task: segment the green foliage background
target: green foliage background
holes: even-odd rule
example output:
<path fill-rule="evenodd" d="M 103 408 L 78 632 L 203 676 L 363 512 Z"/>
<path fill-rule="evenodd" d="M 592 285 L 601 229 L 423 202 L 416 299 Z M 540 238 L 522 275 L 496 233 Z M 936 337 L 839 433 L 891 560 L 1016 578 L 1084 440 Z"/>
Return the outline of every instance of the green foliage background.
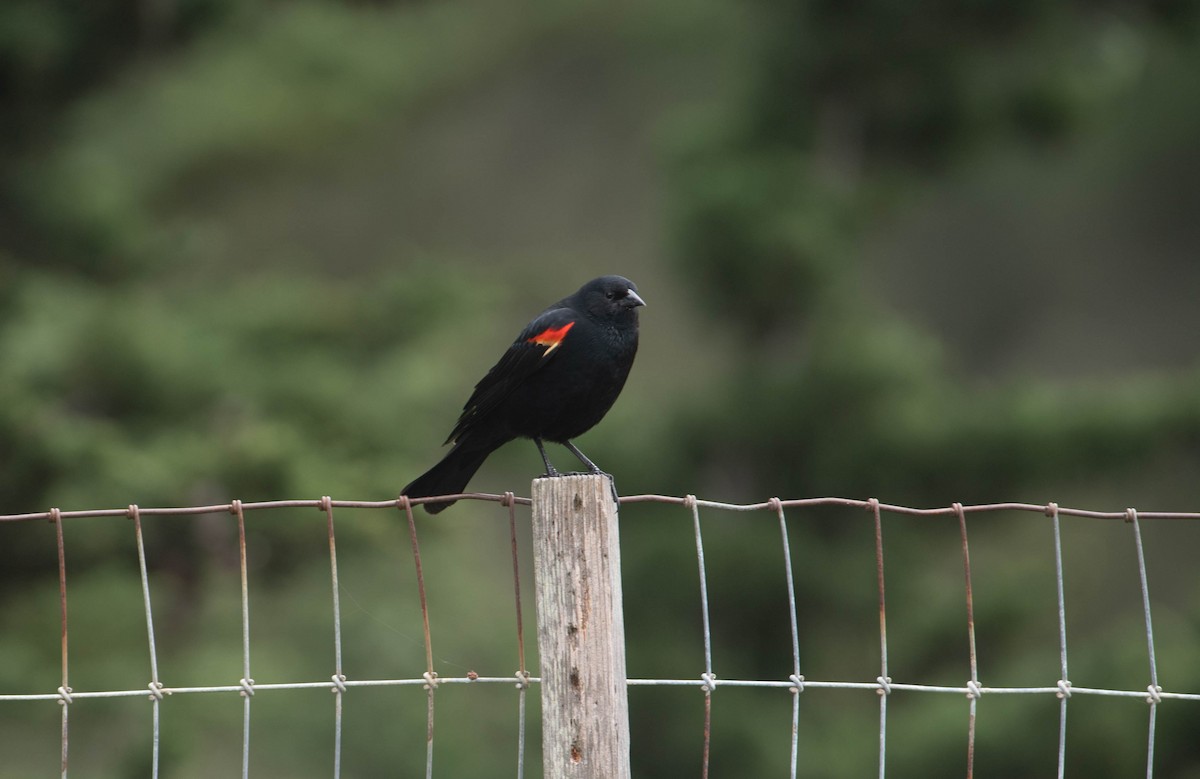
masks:
<path fill-rule="evenodd" d="M 0 513 L 304 497 L 387 498 L 433 460 L 467 390 L 532 313 L 599 273 L 630 275 L 647 298 L 640 360 L 618 408 L 582 443 L 628 493 L 657 492 L 735 501 L 834 494 L 926 506 L 1013 499 L 1097 507 L 1199 510 L 1200 378 L 1196 357 L 1200 180 L 1200 22 L 1194 3 L 936 0 L 905 3 L 792 0 L 495 5 L 487 3 L 11 0 L 0 7 Z M 235 532 L 229 516 L 146 520 L 162 678 L 170 686 L 235 683 L 241 668 Z M 493 506 L 465 504 L 421 526 L 439 672 L 504 676 L 516 670 L 506 516 Z M 1045 519 L 1006 514 L 971 522 L 981 677 L 987 685 L 1051 686 L 1059 676 L 1052 548 Z M 326 679 L 333 667 L 324 517 L 301 511 L 250 515 L 252 667 L 257 682 Z M 879 670 L 870 518 L 829 510 L 791 516 L 803 669 L 810 679 L 872 680 Z M 889 635 L 894 680 L 959 685 L 968 677 L 957 526 L 886 517 Z M 621 516 L 631 675 L 697 678 L 702 666 L 694 551 L 687 512 L 638 504 Z M 142 688 L 149 676 L 136 563 L 128 522 L 96 519 L 66 523 L 74 689 Z M 1139 689 L 1149 683 L 1131 533 L 1119 523 L 1065 522 L 1070 679 L 1078 685 Z M 412 571 L 399 516 L 349 511 L 338 514 L 347 674 L 354 678 L 418 676 L 424 665 Z M 705 515 L 718 677 L 784 678 L 792 663 L 774 518 Z M 59 686 L 57 583 L 52 526 L 19 522 L 0 529 L 0 692 L 47 692 Z M 1160 677 L 1168 690 L 1200 691 L 1200 579 L 1193 573 L 1200 528 L 1146 523 Z M 510 689 L 450 687 L 438 693 L 438 775 L 508 776 L 515 762 L 516 700 Z M 423 766 L 425 701 L 420 691 L 392 688 L 348 693 L 344 776 L 415 775 Z M 322 777 L 332 764 L 332 700 L 316 691 L 261 693 L 253 701 L 252 774 Z M 786 693 L 719 689 L 714 698 L 713 776 L 770 776 L 786 771 L 790 700 Z M 808 690 L 801 699 L 801 776 L 859 776 L 875 771 L 876 696 Z M 966 702 L 952 696 L 895 695 L 889 706 L 889 774 L 960 776 L 966 756 Z M 163 705 L 163 776 L 229 776 L 239 763 L 241 701 L 216 695 L 174 697 Z M 978 775 L 1048 775 L 1057 747 L 1057 700 L 1016 696 L 979 702 Z M 635 775 L 672 777 L 699 773 L 702 697 L 694 690 L 633 689 Z M 1078 696 L 1069 703 L 1068 772 L 1082 776 L 1129 775 L 1145 766 L 1145 704 Z M 150 710 L 142 699 L 72 706 L 72 773 L 103 778 L 148 775 Z M 44 776 L 58 765 L 58 706 L 31 702 L 0 706 L 0 777 Z M 1193 704 L 1162 705 L 1155 762 L 1162 776 L 1200 776 Z M 522 493 L 541 464 L 532 447 L 513 444 L 493 458 L 473 486 Z M 525 775 L 541 775 L 535 744 Z"/>

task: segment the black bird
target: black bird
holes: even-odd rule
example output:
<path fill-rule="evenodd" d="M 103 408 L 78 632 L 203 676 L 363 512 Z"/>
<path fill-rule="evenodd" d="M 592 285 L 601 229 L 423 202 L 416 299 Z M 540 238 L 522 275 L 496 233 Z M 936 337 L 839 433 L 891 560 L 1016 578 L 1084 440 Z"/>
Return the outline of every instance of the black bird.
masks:
<path fill-rule="evenodd" d="M 638 307 L 645 305 L 632 282 L 620 276 L 605 276 L 590 281 L 573 294 L 552 305 L 530 322 L 487 375 L 476 386 L 446 442 L 455 445 L 436 465 L 404 488 L 400 494 L 416 498 L 462 493 L 484 460 L 497 448 L 518 437 L 531 438 L 537 446 L 549 476 L 559 475 L 546 454 L 543 441 L 561 443 L 593 473 L 603 472 L 570 441 L 597 425 L 615 402 L 629 374 L 638 346 Z M 428 512 L 437 513 L 454 504 L 454 500 L 424 503 Z"/>

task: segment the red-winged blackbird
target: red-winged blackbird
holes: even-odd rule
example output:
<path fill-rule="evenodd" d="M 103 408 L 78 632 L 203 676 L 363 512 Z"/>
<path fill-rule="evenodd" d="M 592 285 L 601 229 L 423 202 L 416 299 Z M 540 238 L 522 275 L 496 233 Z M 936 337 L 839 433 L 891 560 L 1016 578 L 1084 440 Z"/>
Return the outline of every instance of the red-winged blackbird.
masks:
<path fill-rule="evenodd" d="M 638 347 L 638 307 L 645 305 L 632 282 L 620 276 L 605 276 L 586 283 L 574 294 L 550 306 L 525 327 L 498 362 L 476 386 L 446 442 L 455 446 L 432 468 L 403 489 L 402 494 L 416 498 L 462 493 L 475 472 L 495 449 L 518 437 L 532 438 L 540 451 L 548 476 L 559 476 L 546 454 L 543 440 L 564 444 L 593 474 L 603 472 L 570 441 L 595 426 L 613 405 L 629 374 Z M 424 503 L 431 514 L 451 506 L 454 501 Z"/>

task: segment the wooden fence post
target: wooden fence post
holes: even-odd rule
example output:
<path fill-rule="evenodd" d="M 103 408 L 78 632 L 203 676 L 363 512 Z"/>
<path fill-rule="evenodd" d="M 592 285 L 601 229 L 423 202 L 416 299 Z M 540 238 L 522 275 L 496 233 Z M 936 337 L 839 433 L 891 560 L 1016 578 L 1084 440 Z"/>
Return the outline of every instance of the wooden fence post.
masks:
<path fill-rule="evenodd" d="M 617 509 L 607 476 L 586 474 L 536 479 L 532 486 L 532 524 L 543 725 L 544 779 L 630 779 L 629 728 Z"/>

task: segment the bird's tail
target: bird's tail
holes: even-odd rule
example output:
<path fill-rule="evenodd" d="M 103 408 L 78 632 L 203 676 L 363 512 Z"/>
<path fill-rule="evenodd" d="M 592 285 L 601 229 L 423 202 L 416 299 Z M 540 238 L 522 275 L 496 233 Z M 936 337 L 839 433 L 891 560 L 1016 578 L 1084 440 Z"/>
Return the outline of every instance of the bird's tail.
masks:
<path fill-rule="evenodd" d="M 489 442 L 481 444 L 464 437 L 439 462 L 404 488 L 400 493 L 412 499 L 427 497 L 462 493 L 473 476 L 490 454 L 504 442 L 495 443 Z M 424 508 L 431 514 L 436 514 L 457 502 L 452 500 L 424 503 Z"/>

